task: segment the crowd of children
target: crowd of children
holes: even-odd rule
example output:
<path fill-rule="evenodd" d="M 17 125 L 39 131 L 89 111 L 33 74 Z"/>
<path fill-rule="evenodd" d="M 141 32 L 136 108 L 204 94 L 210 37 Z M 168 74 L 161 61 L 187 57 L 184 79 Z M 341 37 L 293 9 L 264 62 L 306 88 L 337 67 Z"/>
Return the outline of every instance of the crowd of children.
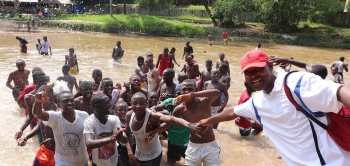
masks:
<path fill-rule="evenodd" d="M 93 81 L 83 81 L 78 84 L 74 75 L 79 72 L 77 56 L 73 48 L 69 48 L 69 55 L 65 55 L 65 63 L 62 68 L 63 76 L 58 77 L 53 84 L 48 85 L 49 77 L 38 66 L 32 70 L 33 83 L 29 84 L 28 79 L 30 71 L 25 68 L 25 62 L 20 59 L 16 61 L 17 70 L 11 73 L 6 84 L 12 91 L 15 100 L 21 108 L 25 109 L 27 116 L 20 130 L 14 134 L 19 146 L 26 146 L 27 140 L 38 134 L 40 147 L 33 161 L 33 165 L 47 165 L 86 166 L 90 161 L 92 165 L 113 165 L 124 166 L 129 165 L 152 166 L 159 166 L 162 158 L 162 147 L 160 141 L 160 134 L 168 139 L 167 163 L 174 164 L 183 157 L 187 166 L 207 165 L 214 166 L 220 165 L 220 148 L 213 131 L 218 127 L 219 122 L 227 120 L 220 114 L 224 114 L 233 119 L 237 117 L 236 123 L 242 136 L 248 136 L 254 128 L 254 135 L 263 130 L 260 119 L 251 118 L 250 114 L 230 114 L 224 111 L 230 97 L 228 91 L 231 82 L 229 62 L 225 58 L 225 53 L 219 53 L 219 58 L 214 69 L 212 60 L 206 60 L 206 69 L 201 72 L 198 65 L 193 59 L 193 49 L 187 41 L 184 51 L 183 57 L 186 61 L 181 72 L 177 74 L 178 84 L 174 83 L 175 74 L 173 61 L 177 64 L 175 57 L 175 49 L 164 48 L 154 66 L 153 53 L 147 53 L 145 57 L 141 56 L 137 57 L 137 66 L 134 73 L 130 73 L 129 81 L 114 84 L 112 78 L 102 77 L 101 69 L 93 69 L 92 74 Z M 239 105 L 249 100 L 255 90 L 261 90 L 262 83 L 270 83 L 257 80 L 245 83 L 247 90 L 242 94 Z M 113 49 L 112 58 L 120 63 L 124 53 L 119 40 L 117 46 Z M 280 64 L 282 68 L 291 64 L 301 65 L 296 61 L 291 59 L 273 58 L 273 63 Z M 266 55 L 260 55 L 262 51 L 256 49 L 251 56 L 262 56 L 264 65 L 268 63 Z M 261 68 L 248 72 L 248 68 L 242 68 L 246 75 L 262 72 Z M 30 125 L 32 129 L 29 134 L 23 135 L 23 131 Z M 341 82 L 340 77 L 334 75 L 334 82 Z M 281 159 L 286 159 L 286 163 L 292 163 L 284 154 Z M 47 44 L 47 36 L 40 47 Z M 48 50 L 41 50 L 41 54 L 48 54 Z M 77 88 L 77 93 L 73 95 L 73 87 Z M 248 61 L 255 58 L 248 55 Z M 308 64 L 303 64 L 307 70 Z M 51 53 L 51 47 L 48 41 L 49 48 Z M 13 80 L 14 86 L 10 85 Z M 345 68 L 347 72 L 347 64 Z"/>

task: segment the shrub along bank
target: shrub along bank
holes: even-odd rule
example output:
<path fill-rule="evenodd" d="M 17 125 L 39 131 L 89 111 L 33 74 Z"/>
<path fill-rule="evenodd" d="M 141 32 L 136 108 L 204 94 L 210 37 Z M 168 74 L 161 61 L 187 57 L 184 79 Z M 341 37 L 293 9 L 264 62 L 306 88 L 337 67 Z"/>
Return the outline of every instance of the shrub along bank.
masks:
<path fill-rule="evenodd" d="M 189 37 L 206 36 L 209 32 L 207 28 L 196 26 L 190 24 L 178 22 L 175 23 L 158 18 L 154 16 L 142 15 L 112 15 L 114 16 L 106 15 L 80 15 L 62 14 L 54 17 L 52 21 L 41 21 L 38 26 L 46 26 L 64 28 L 73 30 L 86 31 L 94 31 L 110 33 L 118 33 L 135 32 L 140 33 L 146 35 L 161 36 L 178 37 Z M 63 21 L 54 21 L 56 20 L 65 20 Z"/>

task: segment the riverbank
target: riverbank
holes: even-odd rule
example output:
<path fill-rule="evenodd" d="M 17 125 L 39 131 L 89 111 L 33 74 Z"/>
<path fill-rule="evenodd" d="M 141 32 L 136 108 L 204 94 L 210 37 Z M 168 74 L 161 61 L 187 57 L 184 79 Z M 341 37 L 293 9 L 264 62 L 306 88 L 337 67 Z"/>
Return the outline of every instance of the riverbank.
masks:
<path fill-rule="evenodd" d="M 52 20 L 43 20 L 37 23 L 37 27 L 42 27 L 61 28 L 70 30 L 99 32 L 112 33 L 123 33 L 121 34 L 131 33 L 139 35 L 173 37 L 184 37 L 205 39 L 209 32 L 213 32 L 218 42 L 220 42 L 221 32 L 225 29 L 213 27 L 209 18 L 201 18 L 194 16 L 160 16 L 138 15 L 88 15 L 82 14 L 78 15 L 72 14 L 63 14 L 52 18 Z M 337 28 L 320 25 L 314 25 L 303 23 L 297 32 L 285 34 L 286 33 L 270 33 L 264 31 L 264 24 L 258 23 L 247 23 L 242 27 L 228 30 L 229 34 L 229 41 L 234 41 L 262 43 L 272 43 L 292 45 L 317 47 L 330 48 L 339 48 L 350 49 L 350 31 L 345 28 Z M 25 20 L 25 16 L 24 18 L 15 20 Z"/>

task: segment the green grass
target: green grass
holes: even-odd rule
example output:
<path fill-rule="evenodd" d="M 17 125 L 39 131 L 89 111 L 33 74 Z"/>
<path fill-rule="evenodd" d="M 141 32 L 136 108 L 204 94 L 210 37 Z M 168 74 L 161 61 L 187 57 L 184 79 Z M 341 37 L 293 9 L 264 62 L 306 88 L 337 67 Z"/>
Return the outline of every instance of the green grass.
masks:
<path fill-rule="evenodd" d="M 183 6 L 177 8 L 179 9 L 194 10 L 205 10 L 205 9 L 204 5 L 191 5 L 187 6 Z M 209 8 L 210 9 L 211 9 L 210 5 Z"/>
<path fill-rule="evenodd" d="M 334 27 L 328 25 L 319 23 L 315 23 L 308 21 L 304 22 L 300 22 L 298 28 L 308 28 L 306 27 L 311 28 L 322 28 L 329 29 Z"/>
<path fill-rule="evenodd" d="M 111 33 L 128 32 L 132 31 L 145 33 L 146 35 L 163 36 L 191 37 L 196 36 L 202 36 L 207 34 L 208 30 L 205 28 L 196 26 L 186 23 L 179 22 L 175 23 L 153 16 L 145 15 L 115 15 L 111 16 L 106 14 L 104 15 L 90 15 L 78 14 L 80 15 L 72 14 L 63 14 L 52 18 L 54 20 L 72 20 L 71 22 L 67 22 L 47 21 L 45 24 L 48 26 L 58 26 L 64 28 L 76 30 L 86 30 L 99 31 Z M 75 22 L 74 20 L 79 20 Z"/>
<path fill-rule="evenodd" d="M 208 17 L 200 17 L 193 15 L 181 15 L 177 16 L 158 16 L 156 17 L 168 20 L 189 20 L 204 21 L 210 21 L 212 20 Z"/>

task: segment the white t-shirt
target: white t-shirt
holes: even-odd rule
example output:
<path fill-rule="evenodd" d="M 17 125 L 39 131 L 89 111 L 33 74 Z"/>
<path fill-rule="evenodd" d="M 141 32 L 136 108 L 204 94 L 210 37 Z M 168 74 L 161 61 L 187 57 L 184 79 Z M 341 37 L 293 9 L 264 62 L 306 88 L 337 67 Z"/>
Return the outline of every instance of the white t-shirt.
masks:
<path fill-rule="evenodd" d="M 286 73 L 280 72 L 276 78 L 273 89 L 268 95 L 262 91 L 257 93 L 246 102 L 234 108 L 235 114 L 257 120 L 255 111 L 254 106 L 259 115 L 265 132 L 284 161 L 289 165 L 321 165 L 316 151 L 311 129 L 309 122 L 306 116 L 295 109 L 294 105 L 291 104 L 284 92 L 283 85 L 284 77 Z M 331 112 L 338 113 L 342 105 L 337 99 L 337 91 L 340 85 L 332 82 L 323 80 L 318 76 L 311 73 L 301 72 L 288 75 L 288 86 L 291 90 L 294 98 L 299 104 L 301 103 L 296 94 L 298 91 L 302 100 L 308 108 L 314 112 Z M 350 165 L 350 152 L 345 151 L 337 145 L 324 129 L 313 123 L 317 134 L 318 144 L 321 153 L 327 165 L 341 166 Z M 325 116 L 317 118 L 323 123 L 328 124 L 327 120 Z M 252 101 L 255 102 L 253 106 Z"/>
<path fill-rule="evenodd" d="M 84 120 L 89 116 L 86 112 L 82 111 L 75 110 L 75 119 L 73 123 L 71 123 L 64 118 L 61 111 L 57 112 L 52 111 L 48 111 L 49 114 L 49 118 L 46 124 L 52 128 L 55 140 L 55 155 L 54 157 L 56 166 L 78 166 L 76 165 L 82 166 L 87 165 L 88 160 L 88 156 L 85 141 L 83 134 L 84 126 Z"/>
<path fill-rule="evenodd" d="M 41 46 L 42 44 L 41 51 L 41 52 L 48 53 L 49 49 L 49 46 L 51 46 L 50 43 L 51 42 L 47 40 L 46 42 L 44 41 L 42 41 Z"/>
<path fill-rule="evenodd" d="M 119 119 L 117 116 L 113 115 L 108 115 L 108 120 L 106 124 L 105 125 L 101 124 L 99 120 L 96 118 L 94 114 L 92 114 L 85 120 L 84 125 L 84 134 L 90 133 L 94 135 L 95 139 L 100 139 L 104 138 L 109 137 L 114 133 L 115 133 L 117 127 L 121 128 L 121 124 Z M 118 161 L 118 157 L 117 142 L 113 142 L 115 143 L 110 143 L 98 148 L 93 149 L 92 152 L 93 161 L 96 165 L 100 166 L 115 166 Z"/>

